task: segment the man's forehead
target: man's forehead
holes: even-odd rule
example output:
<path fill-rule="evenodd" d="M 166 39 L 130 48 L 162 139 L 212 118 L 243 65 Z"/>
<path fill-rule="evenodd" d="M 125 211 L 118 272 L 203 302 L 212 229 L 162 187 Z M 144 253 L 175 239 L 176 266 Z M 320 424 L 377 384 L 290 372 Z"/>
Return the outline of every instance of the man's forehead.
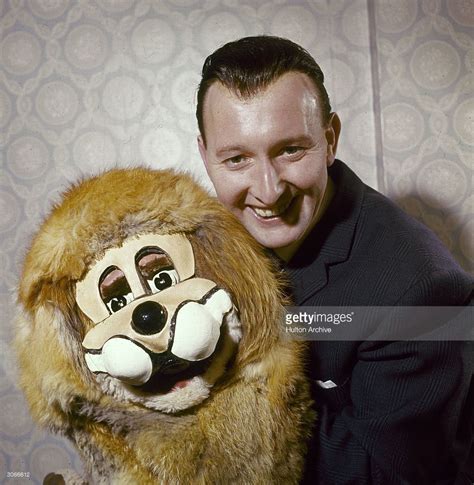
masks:
<path fill-rule="evenodd" d="M 224 98 L 246 104 L 250 104 L 258 98 L 264 98 L 274 91 L 279 92 L 287 90 L 293 92 L 297 89 L 313 96 L 319 103 L 319 97 L 317 89 L 310 77 L 302 72 L 294 71 L 289 71 L 276 78 L 268 84 L 261 87 L 249 94 L 242 93 L 236 88 L 227 86 L 218 80 L 211 84 L 207 91 L 204 103 L 204 108 L 212 106 L 215 101 L 220 101 Z"/>
<path fill-rule="evenodd" d="M 301 135 L 308 130 L 316 129 L 321 123 L 322 118 L 320 103 L 311 79 L 304 74 L 291 72 L 280 77 L 273 83 L 253 96 L 244 98 L 222 84 L 217 82 L 210 86 L 204 105 L 204 120 L 207 138 L 211 138 L 212 145 L 226 145 L 229 138 L 233 140 L 241 136 L 263 136 L 270 132 L 275 137 L 286 136 L 291 136 L 293 131 L 297 135 Z"/>

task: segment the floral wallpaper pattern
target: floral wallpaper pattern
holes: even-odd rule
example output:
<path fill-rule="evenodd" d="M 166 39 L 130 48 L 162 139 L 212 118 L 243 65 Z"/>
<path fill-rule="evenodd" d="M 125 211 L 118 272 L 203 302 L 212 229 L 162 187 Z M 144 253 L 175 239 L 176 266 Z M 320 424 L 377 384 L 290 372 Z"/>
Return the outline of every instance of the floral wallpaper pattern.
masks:
<path fill-rule="evenodd" d="M 17 384 L 17 372 L 10 344 L 16 286 L 22 259 L 32 234 L 59 194 L 74 180 L 117 166 L 171 167 L 192 173 L 204 186 L 210 187 L 196 147 L 195 96 L 202 63 L 207 54 L 228 40 L 264 32 L 290 38 L 306 47 L 322 65 L 334 109 L 339 112 L 343 125 L 339 154 L 366 182 L 391 197 L 406 210 L 435 230 L 465 269 L 472 269 L 474 228 L 472 182 L 474 131 L 474 39 L 474 1 L 468 0 L 32 0 L 0 0 L 0 264 L 2 268 L 0 283 L 0 410 L 0 482 L 39 483 L 48 472 L 66 469 L 81 471 L 80 461 L 68 442 L 35 428 Z M 13 472 L 26 473 L 29 478 L 12 478 Z"/>

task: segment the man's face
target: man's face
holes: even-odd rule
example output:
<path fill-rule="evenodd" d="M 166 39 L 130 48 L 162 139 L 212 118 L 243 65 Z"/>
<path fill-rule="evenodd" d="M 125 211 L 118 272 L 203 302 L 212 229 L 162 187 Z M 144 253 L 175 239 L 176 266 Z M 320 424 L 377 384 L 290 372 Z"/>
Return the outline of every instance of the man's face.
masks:
<path fill-rule="evenodd" d="M 219 199 L 243 224 L 254 238 L 264 246 L 273 249 L 285 259 L 285 254 L 300 243 L 318 219 L 328 181 L 327 168 L 333 163 L 339 131 L 339 119 L 334 115 L 327 127 L 322 122 L 318 97 L 311 80 L 304 74 L 293 72 L 282 76 L 263 91 L 248 99 L 242 99 L 217 82 L 210 86 L 205 98 L 203 114 L 206 140 L 206 146 L 200 136 L 198 140 L 200 152 Z"/>

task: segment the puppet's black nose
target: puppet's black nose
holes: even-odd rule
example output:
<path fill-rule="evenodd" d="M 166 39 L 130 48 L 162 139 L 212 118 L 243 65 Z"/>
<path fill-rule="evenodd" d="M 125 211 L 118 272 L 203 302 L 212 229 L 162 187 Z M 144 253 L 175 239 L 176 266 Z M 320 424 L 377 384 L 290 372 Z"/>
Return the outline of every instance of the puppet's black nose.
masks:
<path fill-rule="evenodd" d="M 161 304 L 151 301 L 147 301 L 142 303 L 135 308 L 132 315 L 132 328 L 138 333 L 144 335 L 150 335 L 158 333 L 164 328 L 167 320 L 167 311 Z"/>

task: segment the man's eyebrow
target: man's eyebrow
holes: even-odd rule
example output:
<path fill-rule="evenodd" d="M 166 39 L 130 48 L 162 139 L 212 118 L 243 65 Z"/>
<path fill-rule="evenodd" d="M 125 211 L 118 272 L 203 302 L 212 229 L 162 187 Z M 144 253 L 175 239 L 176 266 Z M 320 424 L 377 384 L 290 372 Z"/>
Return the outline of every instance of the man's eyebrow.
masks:
<path fill-rule="evenodd" d="M 314 140 L 309 136 L 304 134 L 305 135 L 301 135 L 291 136 L 286 138 L 278 141 L 275 145 L 275 146 L 280 147 L 282 147 L 299 143 L 303 143 L 305 144 L 309 143 L 313 144 Z"/>
<path fill-rule="evenodd" d="M 222 147 L 219 147 L 216 151 L 216 155 L 218 156 L 222 156 L 226 155 L 230 153 L 239 153 L 244 151 L 243 147 L 239 145 L 226 145 Z"/>

